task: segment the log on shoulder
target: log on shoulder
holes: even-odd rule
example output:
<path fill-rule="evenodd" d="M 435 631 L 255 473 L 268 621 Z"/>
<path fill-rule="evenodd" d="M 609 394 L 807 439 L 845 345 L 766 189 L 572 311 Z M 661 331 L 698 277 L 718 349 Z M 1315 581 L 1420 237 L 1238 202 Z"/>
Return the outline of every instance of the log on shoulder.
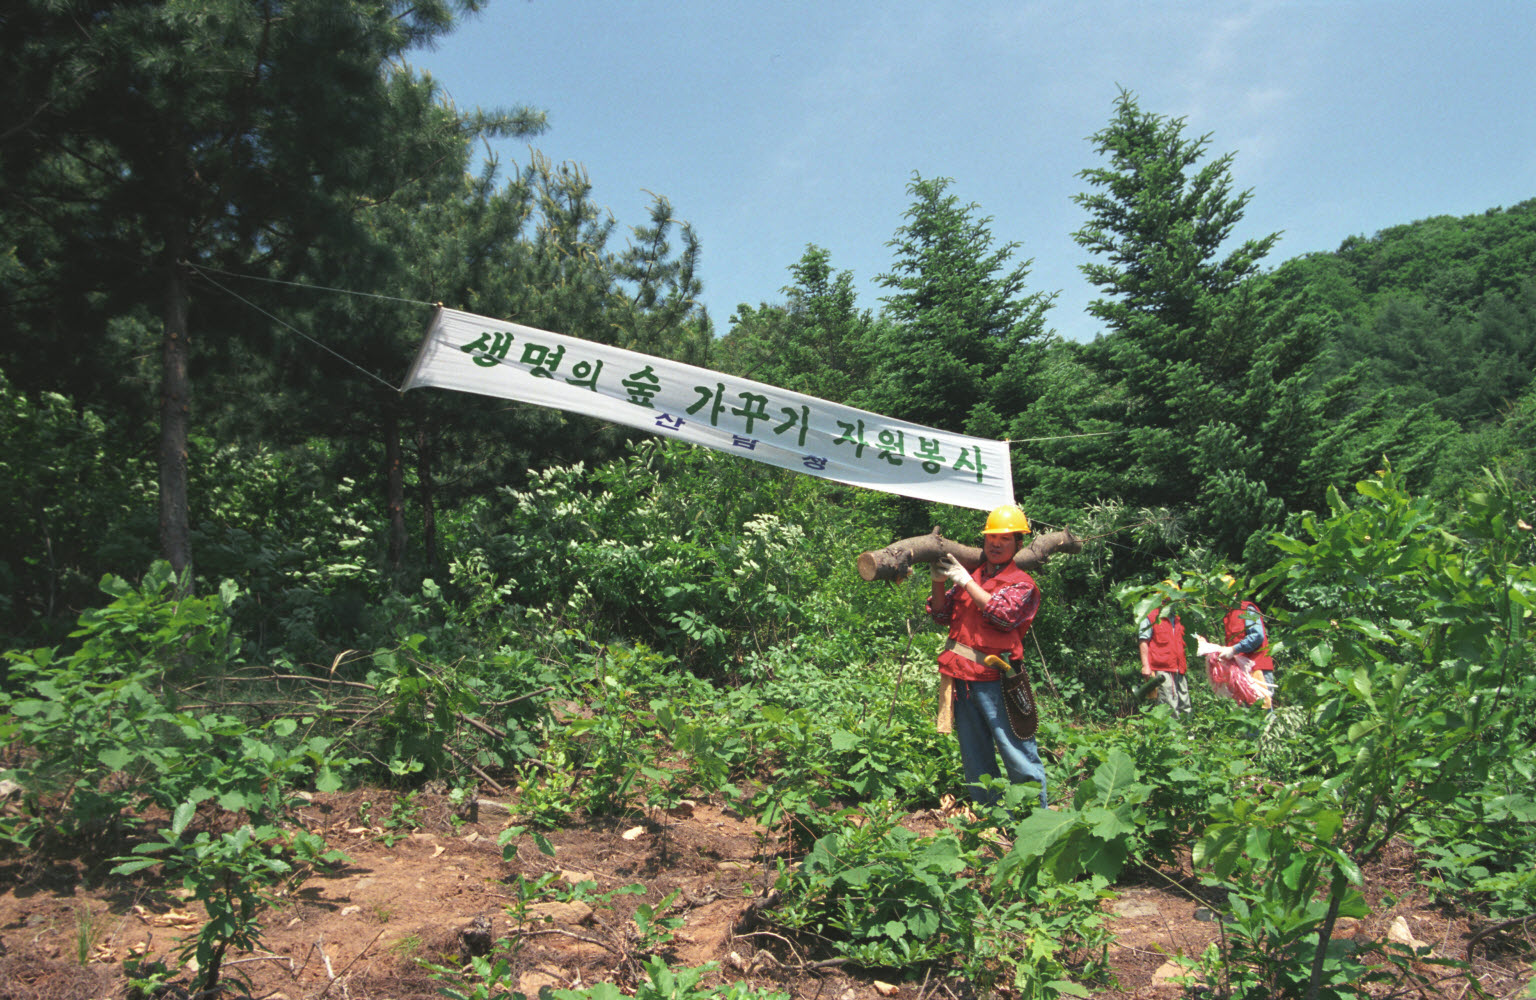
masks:
<path fill-rule="evenodd" d="M 980 547 L 961 544 L 945 538 L 936 527 L 930 534 L 913 537 L 895 542 L 881 550 L 861 553 L 857 560 L 858 572 L 865 581 L 887 580 L 896 581 L 904 580 L 914 564 L 930 564 L 948 552 L 972 571 L 981 564 L 984 558 Z M 1032 537 L 1028 545 L 1016 555 L 1014 562 L 1020 569 L 1029 570 L 1044 564 L 1048 558 L 1058 553 L 1073 554 L 1082 551 L 1082 541 L 1067 529 Z"/>

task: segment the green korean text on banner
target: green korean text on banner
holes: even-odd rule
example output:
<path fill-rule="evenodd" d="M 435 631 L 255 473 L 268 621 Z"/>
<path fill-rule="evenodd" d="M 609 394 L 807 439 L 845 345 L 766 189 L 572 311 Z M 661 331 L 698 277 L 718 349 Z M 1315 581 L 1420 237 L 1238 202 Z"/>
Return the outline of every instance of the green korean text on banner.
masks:
<path fill-rule="evenodd" d="M 439 308 L 401 391 L 436 386 L 585 414 L 797 472 L 880 491 L 980 510 L 1014 502 L 1008 443 L 940 431 L 690 365 L 465 312 Z"/>

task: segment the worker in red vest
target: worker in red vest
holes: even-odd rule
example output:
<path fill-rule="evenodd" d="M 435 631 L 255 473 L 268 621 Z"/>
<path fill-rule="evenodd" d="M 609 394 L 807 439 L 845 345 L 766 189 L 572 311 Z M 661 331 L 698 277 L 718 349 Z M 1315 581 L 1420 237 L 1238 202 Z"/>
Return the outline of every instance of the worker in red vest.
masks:
<path fill-rule="evenodd" d="M 989 654 L 1011 662 L 1022 659 L 1022 640 L 1040 607 L 1041 593 L 1031 576 L 1015 565 L 1014 558 L 1031 528 L 1026 514 L 1012 503 L 992 510 L 983 531 L 983 564 L 971 573 L 948 553 L 931 565 L 932 589 L 926 608 L 935 622 L 949 625 L 948 638 L 938 658 L 940 681 L 938 730 L 956 732 L 969 793 L 978 804 L 991 805 L 997 797 L 974 783 L 983 775 L 998 776 L 998 754 L 1012 783 L 1038 782 L 1040 806 L 1047 805 L 1046 776 L 1034 738 L 1021 738 L 1014 733 L 1007 715 L 1000 673 L 984 663 Z"/>
<path fill-rule="evenodd" d="M 1142 675 L 1149 678 L 1156 676 L 1160 678 L 1158 693 L 1160 700 L 1169 707 L 1175 717 L 1192 711 L 1187 678 L 1187 658 L 1183 626 L 1179 616 L 1171 611 L 1166 597 L 1160 606 L 1152 609 L 1140 623 L 1138 635 Z M 1171 579 L 1164 583 L 1176 591 L 1180 589 Z"/>
<path fill-rule="evenodd" d="M 1231 574 L 1224 574 L 1221 578 L 1225 608 L 1223 623 L 1226 646 L 1220 651 L 1227 656 L 1242 655 L 1252 660 L 1252 677 L 1261 683 L 1266 694 L 1264 698 L 1265 707 L 1272 709 L 1272 696 L 1277 687 L 1273 679 L 1274 666 L 1269 650 L 1266 626 L 1262 613 L 1256 604 L 1239 596 L 1237 581 Z"/>

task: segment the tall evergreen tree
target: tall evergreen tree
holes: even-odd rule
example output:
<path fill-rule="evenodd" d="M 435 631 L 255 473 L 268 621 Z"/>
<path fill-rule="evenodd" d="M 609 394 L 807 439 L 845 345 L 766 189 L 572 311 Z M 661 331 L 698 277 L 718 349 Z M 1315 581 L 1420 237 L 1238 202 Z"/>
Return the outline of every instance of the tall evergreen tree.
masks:
<path fill-rule="evenodd" d="M 1198 167 L 1209 145 L 1209 136 L 1185 137 L 1185 122 L 1142 111 L 1131 93 L 1120 92 L 1111 124 L 1093 135 L 1094 152 L 1109 159 L 1109 166 L 1085 169 L 1078 175 L 1097 191 L 1073 197 L 1089 214 L 1088 222 L 1073 235 L 1076 243 L 1103 259 L 1082 265 L 1083 274 L 1108 297 L 1091 302 L 1089 309 L 1115 336 L 1106 339 L 1106 353 L 1149 424 L 1167 421 L 1173 403 L 1194 382 L 1212 382 L 1225 389 L 1241 381 L 1245 359 L 1254 345 L 1245 333 L 1229 326 L 1214 336 L 1225 297 L 1258 272 L 1259 263 L 1278 241 L 1278 232 L 1222 251 L 1252 195 L 1249 190 L 1233 194 L 1229 153 Z"/>
<path fill-rule="evenodd" d="M 864 385 L 872 321 L 868 312 L 858 310 L 852 271 L 833 271 L 829 252 L 813 243 L 789 270 L 795 281 L 782 289 L 787 299 L 783 306 L 739 306 L 726 336 L 716 345 L 716 361 L 728 370 L 770 385 L 837 402 L 846 402 Z"/>
<path fill-rule="evenodd" d="M 977 217 L 977 204 L 962 204 L 949 190 L 951 178 L 925 179 L 915 173 L 907 189 L 915 199 L 890 245 L 896 252 L 892 270 L 876 279 L 890 294 L 883 299 L 888 326 L 877 344 L 865 405 L 872 409 L 927 425 L 1000 438 L 1010 415 L 1022 408 L 1029 398 L 1027 383 L 1046 335 L 1045 317 L 1056 295 L 1024 292 L 1031 259 L 1011 264 L 1017 242 L 994 246 L 990 217 Z"/>
<path fill-rule="evenodd" d="M 1278 302 L 1260 280 L 1259 264 L 1279 239 L 1275 233 L 1225 249 L 1252 192 L 1233 192 L 1230 153 L 1203 164 L 1210 137 L 1187 138 L 1184 121 L 1142 111 L 1132 93 L 1120 92 L 1111 123 L 1092 137 L 1095 149 L 1109 164 L 1079 173 L 1095 190 L 1075 196 L 1090 217 L 1073 239 L 1100 258 L 1081 269 L 1108 297 L 1095 300 L 1089 308 L 1111 331 L 1086 353 L 1119 386 L 1129 432 L 1118 453 L 1123 489 L 1144 503 L 1179 504 L 1201 498 L 1197 516 L 1238 555 L 1245 537 L 1282 513 L 1266 486 L 1277 471 L 1304 459 L 1306 431 L 1296 421 L 1321 341 L 1316 326 L 1295 323 L 1296 308 Z"/>
<path fill-rule="evenodd" d="M 89 290 L 119 301 L 151 301 L 160 318 L 160 533 L 163 552 L 179 571 L 191 563 L 187 470 L 194 318 L 189 266 L 246 271 L 292 259 L 316 244 L 351 253 L 367 240 L 354 221 L 358 206 L 385 199 L 411 180 L 430 172 L 474 133 L 524 134 L 541 128 L 542 117 L 529 113 L 460 115 L 437 101 L 434 84 L 398 67 L 402 54 L 449 31 L 456 9 L 475 10 L 478 0 L 451 5 L 443 0 L 301 0 L 276 6 L 241 0 L 213 0 L 193 6 L 141 0 L 84 0 L 70 4 L 24 0 L 7 17 L 0 55 L 7 77 L 7 109 L 0 130 L 0 161 L 7 212 L 20 206 L 64 237 L 71 258 L 97 263 L 60 297 Z"/>

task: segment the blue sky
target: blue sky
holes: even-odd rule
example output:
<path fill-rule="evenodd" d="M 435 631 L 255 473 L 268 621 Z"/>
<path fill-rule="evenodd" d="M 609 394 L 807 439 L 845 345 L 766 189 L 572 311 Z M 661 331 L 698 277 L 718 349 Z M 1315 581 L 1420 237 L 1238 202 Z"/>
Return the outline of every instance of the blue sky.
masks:
<path fill-rule="evenodd" d="M 1232 152 L 1235 185 L 1254 194 L 1235 240 L 1283 230 L 1269 266 L 1307 252 L 1335 250 L 1345 238 L 1432 216 L 1472 214 L 1536 196 L 1536 2 L 1309 2 L 1004 2 L 1000 0 L 830 0 L 758 3 L 711 0 L 493 0 L 433 51 L 412 56 L 461 108 L 525 105 L 546 111 L 551 126 L 541 137 L 497 148 L 504 164 L 525 164 L 530 150 L 586 167 L 597 198 L 625 228 L 646 221 L 651 193 L 664 195 L 701 236 L 704 301 L 722 335 L 737 304 L 781 303 L 790 268 L 811 242 L 828 249 L 834 269 L 852 271 L 862 308 L 879 308 L 877 277 L 892 266 L 891 240 L 912 200 L 906 188 L 913 176 L 954 178 L 951 192 L 990 218 L 995 243 L 1017 242 L 1017 259 L 1032 259 L 1028 290 L 1061 293 L 1047 323 L 1064 337 L 1088 341 L 1102 330 L 1083 310 L 1096 293 L 1077 268 L 1088 259 L 1070 236 L 1086 219 L 1071 197 L 1087 189 L 1077 172 L 1101 164 L 1087 137 L 1107 125 L 1120 87 L 1133 92 L 1143 110 L 1186 119 L 1186 136 L 1210 135 L 1210 156 Z"/>

